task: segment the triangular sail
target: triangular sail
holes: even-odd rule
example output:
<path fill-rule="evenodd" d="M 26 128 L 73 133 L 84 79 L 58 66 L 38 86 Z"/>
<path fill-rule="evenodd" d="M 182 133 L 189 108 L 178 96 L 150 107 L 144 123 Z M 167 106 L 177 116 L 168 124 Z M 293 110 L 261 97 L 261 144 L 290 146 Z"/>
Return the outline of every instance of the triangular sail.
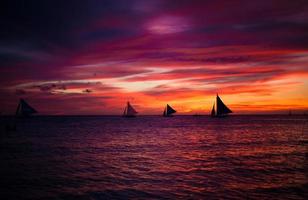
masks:
<path fill-rule="evenodd" d="M 123 115 L 125 116 L 127 112 L 126 113 L 127 107 L 125 107 L 124 110 Z"/>
<path fill-rule="evenodd" d="M 215 102 L 214 104 L 211 112 L 211 116 L 215 116 L 216 112 L 215 114 Z"/>
<path fill-rule="evenodd" d="M 129 102 L 128 101 L 127 109 L 127 113 L 128 115 L 132 115 L 137 114 L 137 111 L 131 106 Z"/>
<path fill-rule="evenodd" d="M 168 103 L 164 110 L 163 115 L 164 116 L 170 116 L 174 113 L 176 113 L 176 109 L 175 111 L 170 105 L 169 107 Z"/>
<path fill-rule="evenodd" d="M 170 106 L 167 104 L 167 109 L 166 107 L 167 115 L 172 115 L 170 114 L 176 113 L 176 110 L 175 110 Z"/>
<path fill-rule="evenodd" d="M 138 112 L 133 108 L 129 102 L 127 102 L 127 106 L 125 107 L 124 114 L 123 115 L 128 117 L 132 117 L 136 115 Z"/>
<path fill-rule="evenodd" d="M 217 111 L 217 116 L 223 115 L 225 114 L 232 113 L 232 112 L 222 101 L 218 95 L 217 95 L 216 99 Z"/>
<path fill-rule="evenodd" d="M 25 100 L 21 99 L 20 100 L 20 101 L 16 111 L 16 116 L 28 116 L 32 114 L 37 113 L 37 111 L 28 104 Z"/>

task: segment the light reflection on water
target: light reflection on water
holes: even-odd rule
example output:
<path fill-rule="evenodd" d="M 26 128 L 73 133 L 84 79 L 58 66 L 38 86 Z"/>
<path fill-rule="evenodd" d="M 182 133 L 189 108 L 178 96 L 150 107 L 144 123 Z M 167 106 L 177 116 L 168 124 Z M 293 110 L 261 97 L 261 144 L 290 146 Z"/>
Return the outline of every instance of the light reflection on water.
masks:
<path fill-rule="evenodd" d="M 265 199 L 304 199 L 306 194 L 304 188 L 308 186 L 306 174 L 307 168 L 307 130 L 304 125 L 307 120 L 302 116 L 234 116 L 222 119 L 213 119 L 206 117 L 176 116 L 172 118 L 152 117 L 148 116 L 131 119 L 116 117 L 36 117 L 29 119 L 23 119 L 18 122 L 18 132 L 1 136 L 1 158 L 7 162 L 2 164 L 3 179 L 6 183 L 0 192 L 12 199 L 167 199 Z"/>

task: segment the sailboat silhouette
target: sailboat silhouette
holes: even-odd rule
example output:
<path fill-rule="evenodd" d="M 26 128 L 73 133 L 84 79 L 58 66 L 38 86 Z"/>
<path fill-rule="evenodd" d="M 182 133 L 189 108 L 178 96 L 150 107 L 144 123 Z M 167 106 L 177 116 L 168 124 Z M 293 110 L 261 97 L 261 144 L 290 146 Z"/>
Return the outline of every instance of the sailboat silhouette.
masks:
<path fill-rule="evenodd" d="M 170 106 L 167 104 L 164 110 L 163 115 L 165 117 L 171 117 L 172 115 L 172 114 L 176 113 L 176 110 L 175 110 Z"/>
<path fill-rule="evenodd" d="M 33 114 L 37 113 L 37 111 L 27 103 L 24 99 L 20 99 L 19 103 L 16 110 L 15 117 L 9 122 L 5 125 L 5 131 L 8 132 L 16 131 L 17 130 L 16 125 L 16 120 L 18 117 L 25 118 L 23 117 L 28 117 Z"/>
<path fill-rule="evenodd" d="M 16 112 L 16 116 L 19 117 L 27 117 L 33 114 L 37 113 L 37 111 L 27 103 L 24 99 L 20 99 Z"/>
<path fill-rule="evenodd" d="M 129 101 L 128 101 L 123 113 L 123 117 L 129 117 L 127 118 L 136 117 L 137 112 L 138 113 L 132 106 Z"/>
<path fill-rule="evenodd" d="M 212 108 L 211 115 L 211 117 L 224 117 L 228 116 L 229 113 L 233 113 L 232 112 L 223 102 L 218 95 L 217 93 L 216 100 L 216 111 L 215 108 L 215 102 Z"/>

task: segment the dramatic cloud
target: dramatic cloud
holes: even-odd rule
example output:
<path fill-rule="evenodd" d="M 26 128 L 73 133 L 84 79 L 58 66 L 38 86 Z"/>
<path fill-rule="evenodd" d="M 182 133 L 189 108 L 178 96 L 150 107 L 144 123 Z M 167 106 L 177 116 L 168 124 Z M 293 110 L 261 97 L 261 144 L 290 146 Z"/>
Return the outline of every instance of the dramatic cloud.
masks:
<path fill-rule="evenodd" d="M 13 114 L 19 97 L 24 98 L 43 114 L 120 114 L 126 101 L 131 100 L 141 114 L 159 114 L 166 103 L 170 103 L 181 113 L 208 113 L 212 105 L 214 96 L 219 93 L 227 104 L 237 113 L 286 112 L 291 109 L 303 112 L 308 109 L 308 3 L 303 0 L 293 2 L 277 0 L 248 2 L 249 1 L 204 1 L 199 0 L 163 1 L 125 0 L 53 1 L 14 1 L 0 2 L 1 29 L 0 36 L 0 99 L 1 103 L 0 112 Z"/>

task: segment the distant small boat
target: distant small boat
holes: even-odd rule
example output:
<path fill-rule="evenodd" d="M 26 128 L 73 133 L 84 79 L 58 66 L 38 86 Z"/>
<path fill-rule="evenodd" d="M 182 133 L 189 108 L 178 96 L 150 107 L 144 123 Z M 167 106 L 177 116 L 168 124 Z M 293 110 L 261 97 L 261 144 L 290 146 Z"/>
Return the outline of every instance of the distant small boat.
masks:
<path fill-rule="evenodd" d="M 200 117 L 201 115 L 197 113 L 196 113 L 192 116 L 195 117 Z"/>
<path fill-rule="evenodd" d="M 11 120 L 5 124 L 5 131 L 8 132 L 13 132 L 17 130 L 16 125 L 16 118 L 19 117 L 28 117 L 33 114 L 37 113 L 37 111 L 27 103 L 24 99 L 20 99 L 15 115 L 15 117 Z"/>
<path fill-rule="evenodd" d="M 129 102 L 127 102 L 127 106 L 125 108 L 123 113 L 123 117 L 129 117 L 127 118 L 136 117 L 137 112 L 138 113 L 132 106 Z"/>
<path fill-rule="evenodd" d="M 216 111 L 215 108 L 215 102 L 212 108 L 211 115 L 211 117 L 224 117 L 228 116 L 229 113 L 233 113 L 232 112 L 223 102 L 218 95 L 217 93 L 216 100 Z"/>
<path fill-rule="evenodd" d="M 165 117 L 171 117 L 172 115 L 172 114 L 176 113 L 176 110 L 175 110 L 170 106 L 167 104 L 164 110 L 163 115 Z"/>
<path fill-rule="evenodd" d="M 24 99 L 20 99 L 16 112 L 16 116 L 19 117 L 27 117 L 33 114 L 37 113 L 37 111 L 27 103 Z"/>

